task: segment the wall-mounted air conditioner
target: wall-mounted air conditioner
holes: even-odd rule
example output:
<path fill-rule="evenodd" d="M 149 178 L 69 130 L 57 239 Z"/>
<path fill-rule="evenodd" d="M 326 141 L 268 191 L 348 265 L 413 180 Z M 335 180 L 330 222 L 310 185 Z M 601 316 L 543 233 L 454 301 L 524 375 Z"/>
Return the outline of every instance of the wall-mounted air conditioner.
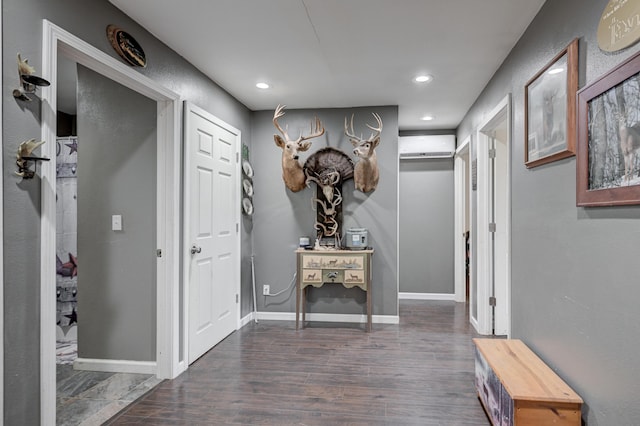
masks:
<path fill-rule="evenodd" d="M 445 158 L 453 158 L 456 148 L 456 142 L 455 135 L 421 135 L 419 136 L 399 136 L 399 156 L 401 160 L 406 159 L 422 159 Z"/>

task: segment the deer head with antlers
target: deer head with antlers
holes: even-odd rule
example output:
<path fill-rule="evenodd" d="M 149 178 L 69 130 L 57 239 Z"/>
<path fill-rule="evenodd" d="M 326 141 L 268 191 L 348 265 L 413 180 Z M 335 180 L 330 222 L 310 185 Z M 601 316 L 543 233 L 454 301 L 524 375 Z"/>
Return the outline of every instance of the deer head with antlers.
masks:
<path fill-rule="evenodd" d="M 378 127 L 374 127 L 367 124 L 365 125 L 370 129 L 374 131 L 368 139 L 364 139 L 362 136 L 358 137 L 354 134 L 353 125 L 353 114 L 351 118 L 350 127 L 348 127 L 346 116 L 344 126 L 345 134 L 350 140 L 354 148 L 353 153 L 359 159 L 354 168 L 354 176 L 355 188 L 363 192 L 369 192 L 376 189 L 379 179 L 379 173 L 375 148 L 379 145 L 381 133 L 383 125 L 380 116 L 374 112 L 373 115 L 377 122 Z"/>
<path fill-rule="evenodd" d="M 283 179 L 287 188 L 294 192 L 298 192 L 306 187 L 306 177 L 303 171 L 302 166 L 299 162 L 299 152 L 307 151 L 311 146 L 311 142 L 307 142 L 307 140 L 323 135 L 325 130 L 320 120 L 317 118 L 311 124 L 311 133 L 307 136 L 300 135 L 297 139 L 291 140 L 288 134 L 288 125 L 283 129 L 278 123 L 278 119 L 284 115 L 285 105 L 278 105 L 274 113 L 273 122 L 275 127 L 280 132 L 282 136 L 275 134 L 274 138 L 276 145 L 282 149 L 282 173 Z"/>

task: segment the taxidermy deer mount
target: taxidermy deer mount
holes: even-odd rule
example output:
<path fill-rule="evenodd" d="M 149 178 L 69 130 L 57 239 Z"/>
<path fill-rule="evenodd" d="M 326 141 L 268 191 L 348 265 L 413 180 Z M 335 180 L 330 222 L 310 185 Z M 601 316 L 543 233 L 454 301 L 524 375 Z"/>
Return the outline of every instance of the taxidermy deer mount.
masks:
<path fill-rule="evenodd" d="M 365 193 L 376 189 L 379 179 L 379 172 L 375 148 L 380 144 L 380 137 L 383 125 L 380 117 L 377 113 L 372 113 L 377 122 L 378 127 L 373 127 L 367 123 L 366 126 L 370 129 L 374 131 L 368 139 L 363 139 L 362 134 L 359 138 L 354 134 L 353 125 L 353 120 L 354 116 L 351 117 L 350 127 L 348 127 L 346 116 L 344 126 L 345 134 L 350 140 L 354 148 L 353 153 L 359 159 L 355 166 L 354 174 L 355 188 Z"/>
<path fill-rule="evenodd" d="M 291 140 L 288 134 L 288 126 L 283 130 L 278 123 L 278 119 L 285 115 L 284 110 L 287 105 L 278 105 L 274 113 L 273 122 L 276 129 L 280 132 L 282 136 L 275 134 L 274 138 L 276 145 L 282 149 L 282 174 L 286 187 L 293 192 L 298 192 L 306 187 L 306 178 L 299 160 L 299 152 L 307 151 L 311 146 L 311 142 L 304 142 L 310 139 L 323 135 L 325 131 L 320 120 L 316 117 L 314 130 L 314 122 L 311 123 L 311 133 L 307 136 L 300 135 L 296 140 Z"/>
<path fill-rule="evenodd" d="M 342 182 L 353 177 L 354 169 L 353 161 L 343 152 L 330 146 L 320 150 L 311 155 L 304 164 L 304 173 L 306 177 L 306 185 L 309 186 L 312 182 L 316 184 L 316 195 L 312 200 L 314 209 L 316 213 L 316 222 L 314 226 L 317 232 L 317 238 L 326 243 L 328 239 L 333 239 L 332 246 L 339 248 L 341 243 L 342 205 L 343 198 L 341 192 Z"/>
<path fill-rule="evenodd" d="M 314 227 L 321 245 L 339 248 L 341 244 L 342 206 L 342 182 L 355 177 L 355 188 L 365 193 L 374 190 L 378 184 L 379 176 L 375 148 L 379 145 L 382 128 L 382 121 L 379 115 L 374 113 L 378 127 L 366 126 L 375 132 L 367 139 L 354 135 L 352 114 L 350 130 L 345 117 L 345 133 L 350 139 L 354 147 L 353 153 L 360 159 L 355 166 L 353 161 L 346 153 L 331 147 L 323 148 L 311 155 L 301 167 L 299 160 L 299 152 L 307 151 L 312 145 L 307 140 L 323 135 L 325 130 L 317 116 L 312 122 L 310 134 L 306 136 L 301 135 L 294 141 L 288 136 L 288 127 L 282 128 L 277 120 L 284 115 L 285 105 L 278 105 L 273 115 L 273 124 L 281 135 L 274 134 L 275 144 L 282 149 L 282 174 L 286 187 L 293 192 L 297 192 L 314 183 L 316 184 L 316 193 L 312 200 L 313 208 L 316 212 L 316 221 Z"/>

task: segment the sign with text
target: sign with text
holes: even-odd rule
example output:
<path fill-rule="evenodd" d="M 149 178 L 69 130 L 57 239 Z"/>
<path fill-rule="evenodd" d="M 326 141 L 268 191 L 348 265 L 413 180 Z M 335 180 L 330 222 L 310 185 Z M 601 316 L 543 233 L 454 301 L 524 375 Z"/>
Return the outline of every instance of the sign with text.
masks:
<path fill-rule="evenodd" d="M 615 52 L 630 46 L 635 43 L 640 39 L 640 0 L 610 0 L 604 10 L 602 14 L 598 28 L 597 37 L 599 47 L 603 50 L 609 52 Z"/>

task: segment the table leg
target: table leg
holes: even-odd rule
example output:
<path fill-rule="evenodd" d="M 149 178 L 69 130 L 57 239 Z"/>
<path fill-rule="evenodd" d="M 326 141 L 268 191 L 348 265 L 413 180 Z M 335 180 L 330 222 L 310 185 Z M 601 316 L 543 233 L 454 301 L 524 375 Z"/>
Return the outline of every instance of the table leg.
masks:
<path fill-rule="evenodd" d="M 297 331 L 299 327 L 299 323 L 300 303 L 300 284 L 298 281 L 296 284 L 296 329 Z"/>
<path fill-rule="evenodd" d="M 302 301 L 301 300 L 302 308 L 302 323 L 301 327 L 304 329 L 305 328 L 306 314 L 306 306 L 307 292 L 308 286 L 307 286 L 302 289 L 301 293 Z"/>
<path fill-rule="evenodd" d="M 367 296 L 367 331 L 371 333 L 372 327 L 372 294 L 371 281 L 372 283 L 371 274 L 371 263 L 369 260 L 368 265 L 368 269 Z"/>

